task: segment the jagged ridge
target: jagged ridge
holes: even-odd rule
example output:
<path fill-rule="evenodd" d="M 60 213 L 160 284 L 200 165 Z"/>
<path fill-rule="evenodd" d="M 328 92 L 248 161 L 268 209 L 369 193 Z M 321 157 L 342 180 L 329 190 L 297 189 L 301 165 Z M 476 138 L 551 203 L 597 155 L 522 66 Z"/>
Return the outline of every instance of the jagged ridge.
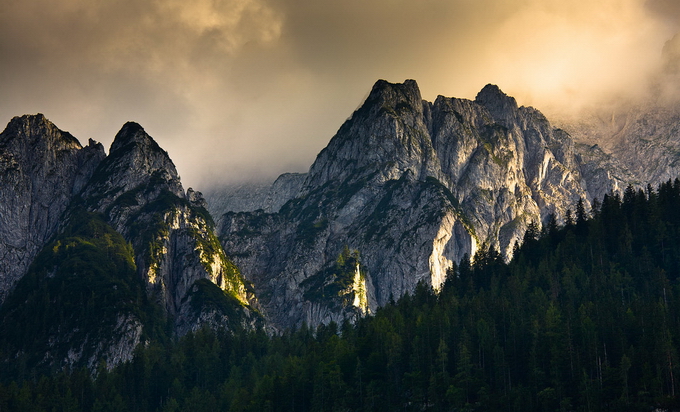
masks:
<path fill-rule="evenodd" d="M 566 133 L 552 128 L 546 118 L 534 108 L 519 107 L 514 99 L 492 85 L 486 86 L 473 101 L 439 96 L 434 103 L 423 101 L 415 80 L 394 84 L 381 80 L 376 83 L 366 101 L 338 131 L 310 168 L 300 192 L 276 213 L 228 213 L 219 220 L 219 231 L 226 251 L 233 256 L 246 277 L 252 280 L 272 319 L 279 326 L 299 325 L 303 321 L 314 324 L 353 318 L 358 312 L 349 305 L 337 311 L 332 299 L 324 303 L 305 299 L 305 283 L 310 279 L 330 269 L 344 247 L 359 251 L 361 269 L 365 271 L 368 306 L 374 308 L 413 289 L 420 280 L 437 287 L 444 281 L 448 268 L 466 254 L 473 254 L 481 242 L 489 243 L 508 255 L 531 222 L 539 223 L 554 213 L 560 220 L 568 208 L 573 208 L 579 198 L 590 199 L 573 143 Z"/>
<path fill-rule="evenodd" d="M 102 145 L 90 140 L 89 145 L 83 148 L 72 135 L 59 129 L 42 115 L 14 117 L 0 135 L 0 185 L 3 189 L 0 195 L 0 260 L 4 263 L 0 267 L 0 305 L 9 291 L 26 272 L 30 264 L 40 250 L 55 233 L 60 222 L 61 216 L 66 209 L 72 197 L 80 192 L 105 154 Z"/>
<path fill-rule="evenodd" d="M 100 144 L 90 141 L 90 146 L 83 148 L 73 136 L 58 129 L 41 115 L 15 118 L 0 136 L 0 152 L 6 169 L 0 178 L 14 182 L 7 194 L 18 196 L 21 202 L 4 204 L 11 212 L 0 227 L 0 247 L 12 248 L 11 225 L 18 223 L 24 226 L 14 230 L 27 237 L 26 228 L 42 224 L 42 229 L 30 252 L 39 257 L 25 276 L 28 264 L 16 271 L 10 283 L 4 274 L 1 293 L 11 292 L 0 316 L 3 331 L 0 352 L 14 360 L 21 358 L 34 367 L 57 369 L 82 365 L 94 370 L 102 359 L 110 367 L 131 358 L 136 345 L 148 339 L 156 339 L 167 333 L 180 336 L 204 325 L 232 330 L 261 323 L 261 316 L 250 304 L 256 302 L 235 265 L 228 259 L 213 231 L 214 225 L 201 194 L 190 189 L 185 193 L 174 165 L 165 151 L 136 123 L 126 123 L 117 135 L 106 158 Z M 23 331 L 33 338 L 27 339 L 18 328 L 29 314 L 36 314 L 37 324 Z M 172 320 L 171 330 L 166 330 L 164 318 Z M 116 258 L 127 264 L 117 269 Z M 25 216 L 20 212 L 27 209 L 32 211 Z M 15 290 L 11 288 L 23 276 Z M 44 206 L 48 210 L 35 214 Z"/>

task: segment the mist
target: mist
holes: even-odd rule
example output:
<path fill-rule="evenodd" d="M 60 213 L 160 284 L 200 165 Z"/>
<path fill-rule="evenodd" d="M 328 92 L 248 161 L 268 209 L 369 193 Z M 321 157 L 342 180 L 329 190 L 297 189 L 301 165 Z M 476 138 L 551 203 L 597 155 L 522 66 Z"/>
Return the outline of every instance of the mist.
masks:
<path fill-rule="evenodd" d="M 306 171 L 318 153 L 363 100 L 377 79 L 399 82 L 409 78 L 417 80 L 424 98 L 433 101 L 438 94 L 472 99 L 485 84 L 494 82 L 524 105 L 535 106 L 550 117 L 573 113 L 606 101 L 644 97 L 663 68 L 662 49 L 678 30 L 680 4 L 666 0 L 605 0 L 601 1 L 511 0 L 336 1 L 286 0 L 122 0 L 114 2 L 92 2 L 85 0 L 4 0 L 0 15 L 0 121 L 8 122 L 13 116 L 40 112 L 84 143 L 91 137 L 108 147 L 119 128 L 128 120 L 139 122 L 173 158 L 185 186 L 203 189 L 216 185 L 275 178 L 279 173 Z"/>

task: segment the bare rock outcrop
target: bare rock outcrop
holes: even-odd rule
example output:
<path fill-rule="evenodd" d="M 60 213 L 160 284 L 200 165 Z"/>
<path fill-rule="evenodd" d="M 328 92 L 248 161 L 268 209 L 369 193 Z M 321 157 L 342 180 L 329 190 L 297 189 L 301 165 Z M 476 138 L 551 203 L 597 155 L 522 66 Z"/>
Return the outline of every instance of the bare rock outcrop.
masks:
<path fill-rule="evenodd" d="M 298 194 L 275 213 L 261 211 L 225 214 L 218 222 L 219 233 L 225 248 L 254 287 L 274 324 L 281 327 L 352 319 L 362 314 L 351 297 L 361 293 L 348 287 L 349 274 L 337 269 L 337 261 L 345 247 L 357 252 L 357 261 L 365 279 L 366 310 L 372 310 L 413 290 L 420 280 L 437 288 L 445 281 L 447 271 L 466 254 L 473 255 L 482 242 L 492 246 L 509 256 L 515 243 L 521 240 L 530 223 L 545 221 L 551 213 L 561 220 L 569 208 L 574 208 L 580 197 L 587 203 L 589 197 L 574 143 L 565 132 L 552 128 L 546 118 L 534 108 L 521 107 L 494 85 L 485 86 L 474 101 L 439 96 L 434 103 L 423 101 L 415 80 L 394 84 L 378 80 L 364 104 L 345 122 L 310 168 Z"/>
<path fill-rule="evenodd" d="M 70 134 L 59 129 L 41 114 L 13 118 L 0 136 L 0 244 L 0 305 L 15 284 L 26 272 L 29 266 L 40 250 L 56 232 L 63 214 L 73 197 L 81 191 L 105 156 L 102 145 L 91 140 L 85 148 Z"/>

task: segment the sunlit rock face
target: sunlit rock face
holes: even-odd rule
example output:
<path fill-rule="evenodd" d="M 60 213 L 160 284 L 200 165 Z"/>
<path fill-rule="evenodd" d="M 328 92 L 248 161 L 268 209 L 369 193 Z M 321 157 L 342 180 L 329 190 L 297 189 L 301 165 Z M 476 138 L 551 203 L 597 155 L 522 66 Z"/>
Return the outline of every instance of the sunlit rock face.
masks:
<path fill-rule="evenodd" d="M 30 264 L 41 249 L 56 232 L 62 215 L 73 197 L 81 191 L 105 155 L 102 145 L 91 141 L 85 148 L 70 134 L 59 129 L 41 114 L 29 116 L 14 117 L 0 135 L 0 222 L 0 305 L 14 285 L 26 272 Z"/>
<path fill-rule="evenodd" d="M 444 282 L 447 270 L 466 254 L 473 254 L 482 242 L 495 246 L 508 256 L 531 222 L 541 223 L 552 213 L 559 219 L 582 198 L 588 203 L 589 196 L 573 141 L 565 132 L 552 128 L 546 118 L 534 108 L 519 107 L 514 99 L 492 85 L 486 86 L 473 101 L 439 96 L 434 103 L 423 101 L 415 81 L 409 80 L 400 85 L 378 80 L 363 105 L 342 126 L 310 168 L 298 193 L 275 213 L 261 211 L 226 214 L 219 219 L 218 230 L 225 249 L 253 284 L 270 318 L 280 327 L 353 319 L 361 314 L 351 299 L 325 294 L 326 290 L 336 291 L 343 275 L 330 276 L 343 249 L 356 250 L 366 279 L 366 308 L 372 310 L 413 290 L 421 280 L 437 288 Z"/>
<path fill-rule="evenodd" d="M 0 137 L 0 180 L 3 188 L 0 201 L 0 249 L 3 264 L 0 269 L 0 329 L 16 324 L 22 313 L 40 313 L 61 302 L 73 302 L 72 290 L 87 289 L 92 302 L 104 301 L 116 292 L 125 298 L 107 306 L 99 318 L 82 311 L 70 313 L 64 324 L 48 325 L 36 332 L 45 354 L 26 354 L 32 360 L 30 367 L 62 369 L 84 366 L 94 371 L 103 360 L 109 368 L 132 358 L 136 346 L 153 335 L 152 329 L 173 325 L 168 334 L 179 336 L 206 326 L 217 329 L 249 328 L 262 325 L 262 317 L 251 305 L 257 304 L 251 289 L 245 283 L 237 267 L 229 260 L 214 232 L 214 224 L 201 193 L 190 189 L 185 193 L 174 165 L 165 151 L 137 123 L 126 123 L 116 136 L 107 157 L 101 145 L 93 142 L 83 148 L 73 136 L 60 130 L 41 115 L 14 118 Z M 48 292 L 44 299 L 34 300 L 35 285 L 57 284 L 64 285 Z M 118 270 L 111 262 L 85 260 L 93 255 L 126 262 L 126 271 Z M 12 353 L 2 354 L 14 359 L 25 355 L 24 342 L 13 341 Z M 23 276 L 30 281 L 21 283 Z"/>
<path fill-rule="evenodd" d="M 113 141 L 108 157 L 102 162 L 82 195 L 84 201 L 89 209 L 103 214 L 114 229 L 133 245 L 135 252 L 135 259 L 140 277 L 145 281 L 148 295 L 159 303 L 181 328 L 180 332 L 185 333 L 198 327 L 184 318 L 192 312 L 183 307 L 190 304 L 191 292 L 195 282 L 201 279 L 207 279 L 234 298 L 243 306 L 248 305 L 249 299 L 244 282 L 238 270 L 226 256 L 213 231 L 211 218 L 205 208 L 206 204 L 200 193 L 189 189 L 185 194 L 175 167 L 168 155 L 138 124 L 130 122 L 124 125 Z"/>

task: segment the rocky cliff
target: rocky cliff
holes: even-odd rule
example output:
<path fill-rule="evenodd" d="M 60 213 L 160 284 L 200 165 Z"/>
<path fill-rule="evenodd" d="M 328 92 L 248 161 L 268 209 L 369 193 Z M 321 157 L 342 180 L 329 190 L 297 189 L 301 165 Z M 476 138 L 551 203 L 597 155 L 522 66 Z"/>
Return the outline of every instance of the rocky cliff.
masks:
<path fill-rule="evenodd" d="M 297 196 L 276 212 L 226 213 L 217 224 L 224 247 L 254 286 L 273 322 L 282 327 L 350 319 L 411 291 L 420 280 L 439 288 L 452 264 L 485 242 L 508 255 L 531 222 L 540 223 L 553 213 L 559 219 L 582 198 L 588 203 L 589 196 L 574 143 L 566 133 L 552 128 L 546 118 L 534 108 L 518 107 L 516 101 L 491 84 L 483 89 L 474 101 L 439 96 L 434 103 L 423 101 L 415 81 L 409 80 L 401 85 L 378 81 L 363 105 L 346 121 L 312 165 Z M 337 262 L 346 247 L 353 251 L 361 276 L 361 287 L 355 288 L 347 269 L 339 270 Z M 365 295 L 365 304 L 357 308 L 355 296 Z"/>
<path fill-rule="evenodd" d="M 73 136 L 59 130 L 39 114 L 14 119 L 0 137 L 0 151 L 5 185 L 0 244 L 5 250 L 22 252 L 7 255 L 5 262 L 18 263 L 3 275 L 2 292 L 7 296 L 0 309 L 0 353 L 7 354 L 6 367 L 22 362 L 32 367 L 58 369 L 82 365 L 94 370 L 102 360 L 109 367 L 132 358 L 135 347 L 146 340 L 159 338 L 168 333 L 179 336 L 205 325 L 216 328 L 249 328 L 262 323 L 262 318 L 250 304 L 256 304 L 253 294 L 236 267 L 227 257 L 214 232 L 214 225 L 201 194 L 190 189 L 185 193 L 174 165 L 165 151 L 136 123 L 127 123 L 116 136 L 107 157 L 100 145 L 92 142 L 84 149 Z"/>
<path fill-rule="evenodd" d="M 205 208 L 206 204 L 200 193 L 190 189 L 185 193 L 174 165 L 166 152 L 136 123 L 127 123 L 116 136 L 106 159 L 101 163 L 83 192 L 82 198 L 88 210 L 103 214 L 112 227 L 133 245 L 138 274 L 146 284 L 147 294 L 157 301 L 175 321 L 180 335 L 199 326 L 195 321 L 202 319 L 188 315 L 195 284 L 199 279 L 207 279 L 243 306 L 247 306 L 250 298 L 239 271 L 226 256 L 213 231 L 213 221 Z"/>
<path fill-rule="evenodd" d="M 597 170 L 600 177 L 597 183 L 589 183 L 589 189 L 595 195 L 600 195 L 612 190 L 621 192 L 629 185 L 645 188 L 648 184 L 655 188 L 661 183 L 674 179 L 680 174 L 680 93 L 680 35 L 676 35 L 664 45 L 662 53 L 663 64 L 653 76 L 649 79 L 646 92 L 641 95 L 607 102 L 586 109 L 571 117 L 559 118 L 555 121 L 569 133 L 579 144 L 577 148 L 592 170 Z"/>
<path fill-rule="evenodd" d="M 14 118 L 0 137 L 0 177 L 3 189 L 0 205 L 0 252 L 5 265 L 0 270 L 0 353 L 7 354 L 5 367 L 14 362 L 59 370 L 83 364 L 93 370 L 103 360 L 108 367 L 130 359 L 137 344 L 169 334 L 182 335 L 203 326 L 232 329 L 264 324 L 260 309 L 275 328 L 353 320 L 411 291 L 420 281 L 439 289 L 453 265 L 483 246 L 496 248 L 508 258 L 533 221 L 540 226 L 552 214 L 559 221 L 583 198 L 587 210 L 590 201 L 612 190 L 622 190 L 628 183 L 656 183 L 676 174 L 677 143 L 673 111 L 652 119 L 633 113 L 597 146 L 575 127 L 578 144 L 563 130 L 554 128 L 537 109 L 521 106 L 494 85 L 485 86 L 473 100 L 439 97 L 433 102 L 424 101 L 414 80 L 400 84 L 378 81 L 363 104 L 340 128 L 305 174 L 285 174 L 270 185 L 211 193 L 212 211 L 226 211 L 215 224 L 200 193 L 183 187 L 170 156 L 136 123 L 126 123 L 116 136 L 108 154 L 94 141 L 86 147 L 39 115 Z"/>
<path fill-rule="evenodd" d="M 62 215 L 73 197 L 81 191 L 105 155 L 103 147 L 91 140 L 85 148 L 70 134 L 59 129 L 42 115 L 38 115 L 17 117 L 11 120 L 0 136 L 0 225 L 0 303 L 4 301 L 9 291 L 26 272 L 29 266 L 40 250 L 55 233 Z"/>
<path fill-rule="evenodd" d="M 577 120 L 563 120 L 560 125 L 571 134 L 579 143 L 579 150 L 584 159 L 589 159 L 590 163 L 609 175 L 612 190 L 621 192 L 629 184 L 643 187 L 650 183 L 654 188 L 659 184 L 676 178 L 680 173 L 680 105 L 666 102 L 647 100 L 649 101 L 612 107 L 608 110 L 601 109 Z M 607 188 L 603 185 L 605 193 Z"/>

